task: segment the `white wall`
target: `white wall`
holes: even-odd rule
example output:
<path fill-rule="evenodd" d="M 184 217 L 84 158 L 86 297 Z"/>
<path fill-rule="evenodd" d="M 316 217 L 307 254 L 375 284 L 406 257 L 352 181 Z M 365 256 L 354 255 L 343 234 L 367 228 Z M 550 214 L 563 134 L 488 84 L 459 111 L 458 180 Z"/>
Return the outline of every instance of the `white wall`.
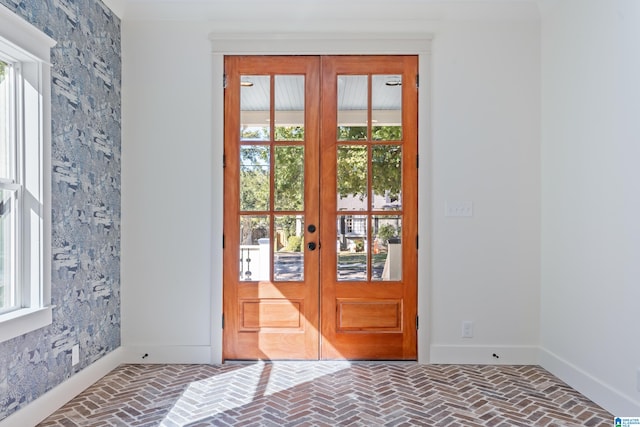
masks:
<path fill-rule="evenodd" d="M 140 356 L 148 352 L 148 361 L 161 361 L 170 358 L 174 361 L 209 361 L 211 312 L 212 200 L 211 75 L 210 44 L 207 37 L 208 32 L 193 23 L 134 24 L 124 21 L 122 31 L 123 72 L 122 217 L 122 298 L 123 346 L 131 351 L 133 359 L 141 361 Z M 172 348 L 188 351 L 175 353 Z"/>
<path fill-rule="evenodd" d="M 566 0 L 543 2 L 542 38 L 542 263 L 541 342 L 544 366 L 616 415 L 640 414 L 640 377 L 640 334 L 638 312 L 640 297 L 640 196 L 640 140 L 640 55 L 640 3 L 632 0 Z"/>
<path fill-rule="evenodd" d="M 539 249 L 540 193 L 539 174 L 540 72 L 539 27 L 537 22 L 504 24 L 459 22 L 443 25 L 433 42 L 433 156 L 431 161 L 433 185 L 432 294 L 432 361 L 447 363 L 536 363 L 539 334 Z M 473 218 L 445 217 L 445 202 L 473 201 Z M 461 338 L 461 323 L 466 320 L 474 322 L 474 338 Z M 492 358 L 494 351 L 501 359 Z"/>
<path fill-rule="evenodd" d="M 420 359 L 438 362 L 502 363 L 535 363 L 539 338 L 539 70 L 539 25 L 536 15 L 525 20 L 519 11 L 515 21 L 477 19 L 472 21 L 443 18 L 436 23 L 415 16 L 403 26 L 400 22 L 386 27 L 386 32 L 434 32 L 432 70 L 421 70 L 423 92 L 432 85 L 433 122 L 425 124 L 433 133 L 430 149 L 422 151 L 420 197 L 433 205 L 420 213 L 428 222 L 428 233 L 421 236 L 420 265 L 427 272 L 419 286 L 422 295 L 428 294 L 430 313 L 421 313 L 420 340 L 431 342 L 430 354 L 422 354 Z M 211 147 L 211 59 L 208 32 L 234 28 L 233 22 L 219 23 L 148 21 L 125 21 L 123 25 L 123 254 L 122 266 L 123 300 L 123 343 L 135 361 L 148 352 L 147 361 L 198 361 L 207 357 L 205 350 L 219 327 L 220 305 L 211 304 L 211 291 L 216 299 L 221 289 L 221 273 L 210 269 L 211 261 L 219 262 L 219 220 L 222 210 L 220 147 Z M 473 200 L 474 216 L 468 219 L 444 217 L 444 201 Z M 461 320 L 475 321 L 475 338 L 462 340 L 460 336 Z M 219 340 L 212 340 L 214 361 Z M 312 30 L 323 28 L 317 22 L 309 25 Z M 498 360 L 491 358 L 494 351 L 502 357 Z"/>

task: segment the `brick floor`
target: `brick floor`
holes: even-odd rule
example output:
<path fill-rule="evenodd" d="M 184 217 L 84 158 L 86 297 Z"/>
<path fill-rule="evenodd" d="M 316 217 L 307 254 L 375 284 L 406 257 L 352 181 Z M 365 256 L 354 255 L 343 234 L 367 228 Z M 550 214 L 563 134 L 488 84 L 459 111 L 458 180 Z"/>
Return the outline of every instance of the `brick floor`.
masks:
<path fill-rule="evenodd" d="M 193 427 L 216 426 L 428 426 L 465 427 L 488 426 L 612 426 L 613 416 L 541 368 L 532 366 L 420 365 L 413 363 L 283 362 L 257 363 L 229 363 L 222 365 L 124 365 L 113 371 L 45 420 L 40 426 L 134 426 Z"/>

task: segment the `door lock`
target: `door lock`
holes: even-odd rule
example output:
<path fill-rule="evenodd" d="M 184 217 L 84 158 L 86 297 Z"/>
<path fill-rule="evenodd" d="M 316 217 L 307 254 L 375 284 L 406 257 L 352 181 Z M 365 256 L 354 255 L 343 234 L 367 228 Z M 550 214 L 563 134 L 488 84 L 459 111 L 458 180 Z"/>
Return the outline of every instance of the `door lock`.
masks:
<path fill-rule="evenodd" d="M 307 245 L 308 249 L 311 251 L 315 250 L 316 248 L 316 243 L 314 242 L 309 242 Z"/>

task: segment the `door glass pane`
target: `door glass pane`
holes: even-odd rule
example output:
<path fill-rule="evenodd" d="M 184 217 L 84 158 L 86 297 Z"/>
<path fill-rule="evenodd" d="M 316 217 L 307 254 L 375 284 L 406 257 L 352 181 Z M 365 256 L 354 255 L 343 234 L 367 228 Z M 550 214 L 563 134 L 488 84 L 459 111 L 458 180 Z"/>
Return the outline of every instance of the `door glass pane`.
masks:
<path fill-rule="evenodd" d="M 274 280 L 279 281 L 304 281 L 304 217 L 300 215 L 291 216 L 276 216 L 274 219 Z"/>
<path fill-rule="evenodd" d="M 397 141 L 402 139 L 402 75 L 374 75 L 372 78 L 372 140 Z"/>
<path fill-rule="evenodd" d="M 396 281 L 402 279 L 402 248 L 400 239 L 401 235 L 402 215 L 374 215 L 372 218 L 372 234 L 373 238 L 372 253 L 372 265 L 371 280 Z"/>
<path fill-rule="evenodd" d="M 337 77 L 337 119 L 338 127 L 337 132 L 338 140 L 367 140 L 368 103 L 368 76 L 364 75 L 357 76 L 351 75 L 341 75 Z"/>
<path fill-rule="evenodd" d="M 367 261 L 368 257 L 367 236 L 367 215 L 338 215 L 337 226 L 338 233 L 336 245 L 337 255 L 337 281 L 362 281 L 367 280 Z"/>
<path fill-rule="evenodd" d="M 240 215 L 240 280 L 248 281 L 265 280 L 269 279 L 270 256 L 269 223 L 269 216 L 262 216 Z"/>
<path fill-rule="evenodd" d="M 402 208 L 401 198 L 402 184 L 402 147 L 399 145 L 374 145 L 372 148 L 372 209 L 377 210 L 393 210 Z"/>
<path fill-rule="evenodd" d="M 277 75 L 275 78 L 275 140 L 282 141 L 300 141 L 304 140 L 304 106 L 305 100 L 304 83 L 305 85 L 304 76 L 286 75 Z"/>
<path fill-rule="evenodd" d="M 243 145 L 240 149 L 240 209 L 243 211 L 264 211 L 269 209 L 270 187 L 270 147 L 266 146 L 248 145 Z"/>
<path fill-rule="evenodd" d="M 337 204 L 338 210 L 365 210 L 368 208 L 367 189 L 368 185 L 367 176 L 367 146 L 356 146 L 340 145 L 337 150 Z"/>
<path fill-rule="evenodd" d="M 266 141 L 270 140 L 270 76 L 257 76 L 247 75 L 241 77 L 241 87 L 240 138 L 243 140 Z"/>
<path fill-rule="evenodd" d="M 300 146 L 275 146 L 274 201 L 274 209 L 280 211 L 286 210 L 291 211 L 299 211 L 304 209 L 304 147 Z"/>

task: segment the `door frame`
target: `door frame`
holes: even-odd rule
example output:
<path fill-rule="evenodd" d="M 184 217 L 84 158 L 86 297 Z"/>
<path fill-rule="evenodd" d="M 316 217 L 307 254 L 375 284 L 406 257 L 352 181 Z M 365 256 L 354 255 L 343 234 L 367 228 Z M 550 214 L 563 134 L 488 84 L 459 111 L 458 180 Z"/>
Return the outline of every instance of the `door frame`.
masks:
<path fill-rule="evenodd" d="M 418 264 L 425 267 L 418 270 L 418 289 L 417 312 L 420 317 L 420 327 L 417 336 L 418 363 L 429 363 L 431 322 L 430 292 L 431 286 L 431 231 L 432 215 L 431 202 L 432 198 L 431 171 L 431 95 L 431 41 L 433 37 L 431 33 L 419 34 L 388 33 L 372 34 L 276 34 L 248 33 L 244 34 L 212 33 L 209 37 L 212 49 L 212 112 L 211 121 L 212 143 L 212 221 L 211 240 L 212 244 L 211 275 L 211 363 L 222 363 L 223 333 L 222 329 L 223 297 L 223 195 L 224 103 L 224 55 L 417 55 L 419 60 L 420 86 L 418 101 L 418 151 L 420 155 L 420 163 L 418 173 L 418 188 L 423 189 L 418 196 L 418 231 L 420 238 Z"/>

